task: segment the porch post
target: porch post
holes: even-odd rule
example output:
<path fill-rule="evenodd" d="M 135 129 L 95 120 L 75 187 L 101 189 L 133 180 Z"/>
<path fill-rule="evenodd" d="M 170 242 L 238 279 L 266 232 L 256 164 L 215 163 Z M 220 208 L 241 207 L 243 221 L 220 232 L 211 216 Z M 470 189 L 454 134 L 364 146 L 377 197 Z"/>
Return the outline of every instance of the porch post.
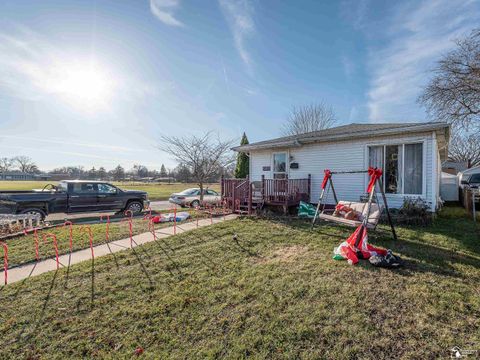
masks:
<path fill-rule="evenodd" d="M 221 199 L 224 200 L 224 176 L 222 173 L 221 178 Z"/>
<path fill-rule="evenodd" d="M 236 204 L 235 200 L 236 196 L 235 197 L 236 193 L 236 182 L 233 182 L 232 193 L 232 205 L 233 213 L 237 212 L 236 211 Z"/>
<path fill-rule="evenodd" d="M 310 202 L 311 196 L 311 174 L 308 174 L 308 180 L 307 184 L 309 185 L 307 185 L 308 191 L 308 202 Z"/>
<path fill-rule="evenodd" d="M 248 185 L 248 214 L 251 215 L 252 211 L 252 188 L 253 184 L 249 182 Z"/>
<path fill-rule="evenodd" d="M 264 202 L 265 198 L 265 176 L 263 175 L 261 175 L 261 181 L 262 185 L 261 190 L 262 199 Z"/>

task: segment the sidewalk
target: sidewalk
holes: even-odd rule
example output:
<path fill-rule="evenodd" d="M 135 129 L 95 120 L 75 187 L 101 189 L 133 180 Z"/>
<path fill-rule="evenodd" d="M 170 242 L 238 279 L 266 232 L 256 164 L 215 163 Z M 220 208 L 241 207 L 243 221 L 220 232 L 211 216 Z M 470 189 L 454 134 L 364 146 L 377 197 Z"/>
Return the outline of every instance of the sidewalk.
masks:
<path fill-rule="evenodd" d="M 55 258 L 52 258 L 16 267 L 8 270 L 8 284 L 20 281 L 29 277 L 38 275 L 47 272 L 57 270 L 57 264 Z M 95 258 L 130 249 L 130 238 L 125 238 L 98 245 L 93 247 Z M 74 264 L 89 260 L 91 259 L 91 248 L 84 249 L 72 252 L 70 260 L 70 266 Z M 208 226 L 213 222 L 213 224 L 235 219 L 239 215 L 232 214 L 226 216 L 224 221 L 223 216 L 211 219 L 203 219 L 198 221 L 198 228 Z M 154 241 L 153 233 L 148 232 L 133 236 L 133 247 Z M 176 234 L 180 234 L 197 228 L 197 221 L 191 221 L 186 223 L 177 223 Z M 174 226 L 162 228 L 155 231 L 157 239 L 167 238 L 174 235 Z M 59 255 L 60 268 L 68 266 L 70 254 Z M 4 271 L 0 271 L 0 278 L 3 282 Z"/>

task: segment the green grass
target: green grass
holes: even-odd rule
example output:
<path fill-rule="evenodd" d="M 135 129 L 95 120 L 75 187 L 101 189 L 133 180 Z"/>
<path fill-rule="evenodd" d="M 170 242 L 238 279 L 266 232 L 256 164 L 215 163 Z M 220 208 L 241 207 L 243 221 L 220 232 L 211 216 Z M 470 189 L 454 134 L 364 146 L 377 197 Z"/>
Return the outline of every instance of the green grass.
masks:
<path fill-rule="evenodd" d="M 73 266 L 67 279 L 65 269 L 4 287 L 1 292 L 0 332 L 2 336 L 2 358 L 132 358 L 137 347 L 143 347 L 145 358 L 203 359 L 208 358 L 270 358 L 340 359 L 447 358 L 451 347 L 456 345 L 465 349 L 480 349 L 480 227 L 448 207 L 429 228 L 411 227 L 398 228 L 399 242 L 393 242 L 387 232 L 370 233 L 370 242 L 391 248 L 406 260 L 406 267 L 395 270 L 374 268 L 364 261 L 355 267 L 331 259 L 332 249 L 351 233 L 352 229 L 322 225 L 310 231 L 308 222 L 299 220 L 240 219 L 197 230 L 105 257 Z"/>
<path fill-rule="evenodd" d="M 172 193 L 181 191 L 185 189 L 198 186 L 197 184 L 187 183 L 179 183 L 165 184 L 167 183 L 156 184 L 136 182 L 113 182 L 113 184 L 123 189 L 139 190 L 148 192 L 150 200 L 167 200 Z M 50 183 L 56 184 L 56 181 L 0 181 L 0 192 L 3 190 L 23 190 L 40 189 Z M 220 184 L 210 184 L 209 188 L 220 192 Z"/>
<path fill-rule="evenodd" d="M 5 240 L 8 246 L 9 256 L 9 267 L 15 266 L 34 261 L 36 260 L 35 245 L 35 235 L 30 231 L 27 236 L 19 236 Z M 56 227 L 38 231 L 39 255 L 40 259 L 50 258 L 55 256 L 55 251 L 53 246 L 52 239 L 43 240 L 43 235 L 54 234 L 57 238 L 59 255 L 69 253 L 70 249 L 70 233 L 68 225 L 67 227 Z M 87 231 L 82 229 L 83 225 L 72 225 L 72 247 L 73 251 L 89 247 L 89 237 Z M 113 219 L 109 226 L 109 241 L 111 241 L 128 238 L 130 234 L 128 222 L 124 221 L 120 222 L 113 222 Z M 101 244 L 106 242 L 106 223 L 89 225 L 92 231 L 93 243 L 95 245 Z M 148 232 L 148 221 L 140 218 L 132 220 L 132 234 L 135 235 Z M 192 215 L 187 221 L 196 220 L 196 216 L 203 219 L 207 216 L 201 212 L 198 213 L 192 210 L 187 210 Z M 155 229 L 159 229 L 164 227 L 173 226 L 172 222 L 155 224 Z M 177 222 L 177 226 L 182 226 L 186 221 Z M 112 217 L 112 219 L 116 218 L 120 217 Z"/>

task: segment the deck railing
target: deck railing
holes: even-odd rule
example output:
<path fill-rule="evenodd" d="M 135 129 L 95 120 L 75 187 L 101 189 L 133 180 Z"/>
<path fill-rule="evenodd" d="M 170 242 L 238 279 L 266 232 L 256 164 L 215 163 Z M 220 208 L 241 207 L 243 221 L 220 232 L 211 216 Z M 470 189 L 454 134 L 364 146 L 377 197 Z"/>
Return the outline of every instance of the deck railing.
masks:
<path fill-rule="evenodd" d="M 301 201 L 309 201 L 310 193 L 310 178 L 306 179 L 262 179 L 263 197 L 266 203 L 285 205 L 295 204 Z"/>
<path fill-rule="evenodd" d="M 262 176 L 260 189 L 262 201 L 266 204 L 287 206 L 296 205 L 301 201 L 309 201 L 311 190 L 311 178 L 310 175 L 305 179 L 266 179 Z M 247 179 L 222 179 L 222 198 L 231 208 L 237 210 L 239 204 L 244 205 L 248 203 L 251 207 L 252 197 L 252 183 Z"/>

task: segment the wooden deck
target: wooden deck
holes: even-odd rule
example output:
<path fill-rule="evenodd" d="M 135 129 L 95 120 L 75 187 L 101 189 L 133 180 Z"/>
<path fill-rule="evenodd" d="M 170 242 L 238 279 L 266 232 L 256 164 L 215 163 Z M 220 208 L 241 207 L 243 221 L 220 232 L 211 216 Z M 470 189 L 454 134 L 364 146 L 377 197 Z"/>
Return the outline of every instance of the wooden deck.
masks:
<path fill-rule="evenodd" d="M 311 176 L 305 179 L 266 179 L 263 175 L 261 181 L 251 181 L 248 179 L 230 179 L 222 178 L 221 183 L 222 202 L 234 212 L 251 214 L 256 209 L 263 207 L 264 205 L 279 206 L 283 207 L 284 212 L 287 212 L 289 207 L 298 205 L 302 201 L 309 201 L 311 190 Z"/>

